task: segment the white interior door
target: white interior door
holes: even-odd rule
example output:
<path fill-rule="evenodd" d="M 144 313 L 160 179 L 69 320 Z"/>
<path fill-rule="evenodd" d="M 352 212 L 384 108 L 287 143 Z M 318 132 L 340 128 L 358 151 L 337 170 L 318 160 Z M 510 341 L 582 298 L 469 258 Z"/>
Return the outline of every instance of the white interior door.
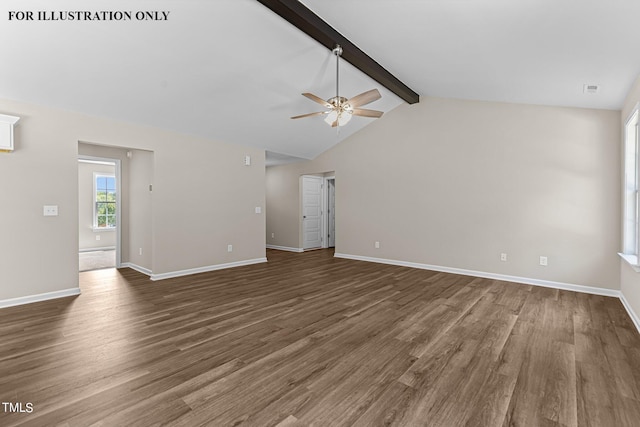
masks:
<path fill-rule="evenodd" d="M 323 178 L 315 176 L 302 176 L 302 206 L 303 218 L 302 222 L 303 236 L 303 249 L 319 248 L 322 244 L 322 227 L 321 223 L 322 203 L 322 186 Z"/>
<path fill-rule="evenodd" d="M 335 247 L 335 179 L 331 179 L 326 182 L 328 182 L 328 247 Z"/>

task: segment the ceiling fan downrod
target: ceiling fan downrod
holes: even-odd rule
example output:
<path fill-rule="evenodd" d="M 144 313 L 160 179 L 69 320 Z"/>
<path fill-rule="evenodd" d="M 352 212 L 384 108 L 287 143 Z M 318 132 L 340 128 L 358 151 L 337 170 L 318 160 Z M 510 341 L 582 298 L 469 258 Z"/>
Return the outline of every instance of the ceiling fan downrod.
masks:
<path fill-rule="evenodd" d="M 338 109 L 339 109 L 340 105 L 339 88 L 339 59 L 343 52 L 342 47 L 338 44 L 336 44 L 336 46 L 332 51 L 336 58 L 336 101 Z"/>

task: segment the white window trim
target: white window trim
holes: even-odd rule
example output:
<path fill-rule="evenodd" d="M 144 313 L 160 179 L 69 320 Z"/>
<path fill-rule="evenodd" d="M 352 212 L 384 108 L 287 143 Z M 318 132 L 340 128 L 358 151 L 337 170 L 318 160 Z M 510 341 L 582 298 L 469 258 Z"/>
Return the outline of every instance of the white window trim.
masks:
<path fill-rule="evenodd" d="M 640 189 L 639 174 L 640 176 L 640 148 L 639 144 L 640 136 L 640 103 L 637 103 L 632 110 L 624 124 L 623 135 L 624 135 L 623 146 L 623 172 L 624 176 L 623 183 L 623 198 L 622 221 L 623 226 L 622 235 L 622 247 L 623 251 L 617 254 L 637 272 L 640 272 L 640 261 L 639 257 L 640 247 L 640 221 L 637 220 L 640 218 L 640 209 L 638 197 L 636 195 L 635 218 L 635 234 L 633 237 L 635 240 L 635 253 L 631 252 L 627 249 L 628 236 L 625 224 L 627 223 L 627 177 L 626 161 L 627 159 L 628 129 L 634 119 L 635 121 L 636 130 L 635 151 L 635 190 L 637 193 Z"/>
<path fill-rule="evenodd" d="M 638 263 L 638 257 L 635 255 L 626 254 L 622 253 L 618 253 L 618 255 L 632 267 L 634 271 L 639 272 L 640 272 L 640 266 Z"/>
<path fill-rule="evenodd" d="M 115 174 L 106 173 L 102 172 L 93 172 L 93 193 L 92 197 L 93 201 L 93 232 L 109 232 L 116 231 L 117 227 L 117 221 L 118 217 L 116 214 L 116 227 L 98 227 L 97 220 L 97 214 L 96 210 L 97 200 L 96 201 L 97 190 L 96 186 L 97 178 L 100 177 L 116 178 Z M 119 208 L 118 202 L 116 197 L 116 212 Z M 116 182 L 116 190 L 117 192 L 117 180 Z M 119 194 L 116 192 L 116 196 Z"/>

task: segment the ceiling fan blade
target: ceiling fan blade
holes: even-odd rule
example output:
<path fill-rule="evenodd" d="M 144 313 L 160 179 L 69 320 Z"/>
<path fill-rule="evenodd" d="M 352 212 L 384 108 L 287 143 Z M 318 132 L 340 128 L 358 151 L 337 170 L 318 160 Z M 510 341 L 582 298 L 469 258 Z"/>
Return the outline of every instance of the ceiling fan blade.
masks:
<path fill-rule="evenodd" d="M 381 117 L 383 114 L 383 112 L 375 110 L 354 108 L 352 111 L 353 116 L 354 115 L 366 117 L 377 118 Z"/>
<path fill-rule="evenodd" d="M 302 118 L 315 116 L 328 114 L 330 112 L 328 111 L 324 112 L 317 112 L 309 113 L 292 117 L 290 118 L 293 119 L 297 119 Z"/>
<path fill-rule="evenodd" d="M 309 93 L 302 93 L 302 95 L 308 98 L 317 103 L 322 105 L 327 108 L 333 108 L 333 105 L 329 103 L 325 100 L 313 94 Z"/>
<path fill-rule="evenodd" d="M 373 89 L 355 96 L 346 102 L 354 108 L 368 104 L 381 98 L 381 95 L 377 89 Z"/>

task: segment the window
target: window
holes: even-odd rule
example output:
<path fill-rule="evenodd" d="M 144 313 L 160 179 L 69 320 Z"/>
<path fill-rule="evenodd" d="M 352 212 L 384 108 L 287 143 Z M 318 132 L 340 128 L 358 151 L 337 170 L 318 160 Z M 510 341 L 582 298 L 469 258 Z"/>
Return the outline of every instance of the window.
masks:
<path fill-rule="evenodd" d="M 94 174 L 95 191 L 94 192 L 94 228 L 99 229 L 107 229 L 116 227 L 116 183 L 115 176 L 111 175 L 98 174 Z"/>
<path fill-rule="evenodd" d="M 638 148 L 639 136 L 639 106 L 636 106 L 625 125 L 624 132 L 624 198 L 623 239 L 623 250 L 622 257 L 634 266 L 638 266 L 639 240 L 640 233 L 639 226 L 639 152 Z"/>

